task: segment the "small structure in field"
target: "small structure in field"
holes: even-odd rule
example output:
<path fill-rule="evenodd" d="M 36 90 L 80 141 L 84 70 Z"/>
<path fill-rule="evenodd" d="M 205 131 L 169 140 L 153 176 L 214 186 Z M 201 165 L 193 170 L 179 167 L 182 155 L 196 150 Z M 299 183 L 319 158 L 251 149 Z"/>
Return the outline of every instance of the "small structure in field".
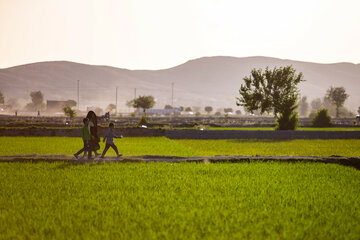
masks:
<path fill-rule="evenodd" d="M 181 113 L 181 112 L 180 108 L 174 108 L 172 109 L 147 109 L 146 111 L 146 115 L 151 116 L 165 116 L 176 115 L 180 115 Z M 141 114 L 142 112 L 143 111 L 139 111 L 138 114 Z"/>

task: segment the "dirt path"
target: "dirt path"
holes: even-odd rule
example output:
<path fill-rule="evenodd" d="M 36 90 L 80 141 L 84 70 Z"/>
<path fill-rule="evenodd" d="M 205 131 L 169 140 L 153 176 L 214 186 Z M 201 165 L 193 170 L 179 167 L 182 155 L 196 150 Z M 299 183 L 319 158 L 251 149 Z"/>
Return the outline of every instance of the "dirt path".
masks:
<path fill-rule="evenodd" d="M 332 156 L 327 157 L 309 156 L 236 156 L 231 156 L 227 155 L 223 156 L 205 157 L 188 157 L 166 156 L 147 155 L 135 156 L 126 156 L 119 158 L 114 157 L 96 158 L 88 160 L 87 158 L 77 160 L 73 156 L 63 155 L 15 155 L 11 156 L 0 156 L 0 162 L 29 162 L 33 163 L 42 162 L 64 162 L 76 164 L 91 163 L 125 163 L 148 162 L 164 162 L 175 163 L 184 162 L 207 163 L 226 163 L 255 162 L 260 161 L 265 162 L 269 161 L 284 162 L 310 162 L 333 163 L 353 167 L 360 170 L 360 157 L 354 157 Z"/>

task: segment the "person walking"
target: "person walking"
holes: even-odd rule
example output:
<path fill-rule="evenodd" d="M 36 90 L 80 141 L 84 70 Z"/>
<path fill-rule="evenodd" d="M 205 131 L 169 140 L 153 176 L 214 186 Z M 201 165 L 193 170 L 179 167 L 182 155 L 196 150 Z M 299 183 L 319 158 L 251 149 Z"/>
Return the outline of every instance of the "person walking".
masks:
<path fill-rule="evenodd" d="M 89 156 L 91 157 L 92 150 L 93 152 L 94 150 L 95 156 L 101 155 L 96 151 L 100 149 L 100 144 L 99 146 L 100 138 L 98 137 L 97 130 L 97 117 L 94 111 L 89 111 L 86 117 L 89 119 L 89 122 L 88 126 L 91 138 L 90 142 L 89 146 L 90 144 L 88 155 Z"/>
<path fill-rule="evenodd" d="M 84 142 L 83 148 L 78 151 L 78 152 L 74 154 L 75 158 L 78 159 L 78 155 L 82 153 L 83 152 L 89 151 L 89 144 L 91 137 L 88 128 L 89 119 L 88 118 L 84 118 L 83 121 L 84 126 L 82 128 L 82 134 L 83 144 Z"/>
<path fill-rule="evenodd" d="M 109 125 L 109 129 L 107 133 L 103 139 L 103 141 L 104 143 L 106 139 L 106 145 L 101 156 L 101 158 L 105 158 L 104 157 L 108 149 L 111 147 L 113 148 L 117 155 L 117 157 L 123 156 L 117 152 L 119 151 L 114 143 L 113 138 L 120 138 L 124 137 L 122 135 L 120 136 L 115 135 L 114 131 L 113 133 L 114 125 L 115 124 L 111 123 Z"/>

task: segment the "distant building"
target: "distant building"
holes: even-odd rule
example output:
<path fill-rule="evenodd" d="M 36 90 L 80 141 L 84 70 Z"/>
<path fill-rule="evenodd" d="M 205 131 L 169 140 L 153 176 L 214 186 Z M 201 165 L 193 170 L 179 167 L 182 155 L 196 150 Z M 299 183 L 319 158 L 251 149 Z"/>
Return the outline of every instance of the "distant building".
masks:
<path fill-rule="evenodd" d="M 146 111 L 146 115 L 151 116 L 166 116 L 178 114 L 179 115 L 181 114 L 181 110 L 178 108 L 174 108 L 172 109 L 147 109 Z M 139 115 L 142 114 L 143 110 L 141 109 L 139 109 L 138 113 Z"/>

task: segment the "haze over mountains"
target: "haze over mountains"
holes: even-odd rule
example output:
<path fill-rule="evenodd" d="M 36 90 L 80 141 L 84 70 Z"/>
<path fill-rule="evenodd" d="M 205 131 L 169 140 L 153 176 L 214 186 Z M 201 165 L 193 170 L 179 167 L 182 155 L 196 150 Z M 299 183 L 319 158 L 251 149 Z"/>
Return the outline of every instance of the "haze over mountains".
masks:
<path fill-rule="evenodd" d="M 350 96 L 344 105 L 354 112 L 360 105 L 360 64 L 345 63 L 323 64 L 288 60 L 266 57 L 246 57 L 242 58 L 218 56 L 216 57 L 205 57 L 189 61 L 173 68 L 158 70 L 131 70 L 105 66 L 96 66 L 64 61 L 44 62 L 23 65 L 4 69 L 0 69 L 0 89 L 4 94 L 6 99 L 11 98 L 21 98 L 23 104 L 30 101 L 29 92 L 39 90 L 43 92 L 45 100 L 64 100 L 73 99 L 77 101 L 77 81 L 80 80 L 80 108 L 84 109 L 88 106 L 96 106 L 105 107 L 110 103 L 115 103 L 115 90 L 118 85 L 118 104 L 120 111 L 128 111 L 125 102 L 134 98 L 134 88 L 137 95 L 153 95 L 157 102 L 154 108 L 163 108 L 165 104 L 171 104 L 172 98 L 172 83 L 174 83 L 174 106 L 198 106 L 203 107 L 209 105 L 215 109 L 219 107 L 231 107 L 236 109 L 235 98 L 239 95 L 238 91 L 243 77 L 250 74 L 251 69 L 258 68 L 292 65 L 299 72 L 303 72 L 306 81 L 299 85 L 301 94 L 308 97 L 308 101 L 318 97 L 323 97 L 330 86 L 343 86 Z"/>

